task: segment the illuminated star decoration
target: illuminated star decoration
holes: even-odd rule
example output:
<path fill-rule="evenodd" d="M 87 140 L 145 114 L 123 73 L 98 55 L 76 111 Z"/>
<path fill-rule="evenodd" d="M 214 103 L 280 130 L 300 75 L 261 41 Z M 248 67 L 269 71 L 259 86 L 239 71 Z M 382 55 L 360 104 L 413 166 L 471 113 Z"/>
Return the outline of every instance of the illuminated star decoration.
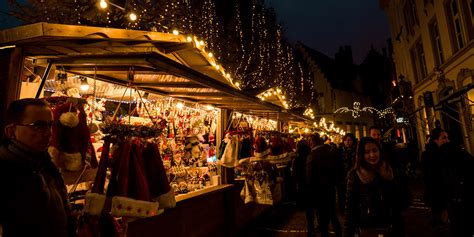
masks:
<path fill-rule="evenodd" d="M 352 116 L 353 118 L 357 118 L 361 116 L 360 113 L 363 112 L 368 112 L 372 114 L 376 112 L 379 117 L 379 118 L 383 118 L 388 114 L 392 113 L 392 108 L 390 107 L 386 108 L 382 110 L 377 110 L 376 108 L 372 107 L 366 107 L 360 108 L 360 102 L 354 102 L 353 104 L 353 108 L 343 107 L 341 107 L 334 111 L 334 113 L 343 113 L 352 112 Z"/>

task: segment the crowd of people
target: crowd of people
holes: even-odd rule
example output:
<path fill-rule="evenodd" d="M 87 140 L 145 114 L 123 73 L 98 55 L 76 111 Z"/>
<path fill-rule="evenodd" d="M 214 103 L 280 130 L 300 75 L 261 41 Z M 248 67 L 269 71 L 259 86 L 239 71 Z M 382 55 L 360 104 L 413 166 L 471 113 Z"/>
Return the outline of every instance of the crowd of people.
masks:
<path fill-rule="evenodd" d="M 337 146 L 326 142 L 317 134 L 312 134 L 306 139 L 301 139 L 297 145 L 298 156 L 294 163 L 293 171 L 296 176 L 296 184 L 298 196 L 297 201 L 305 210 L 307 222 L 308 236 L 315 236 L 316 229 L 324 237 L 329 236 L 329 225 L 331 224 L 335 236 L 351 237 L 356 236 L 405 236 L 404 225 L 402 214 L 410 205 L 412 198 L 409 186 L 412 176 L 412 170 L 417 161 L 421 161 L 422 178 L 425 184 L 424 200 L 431 209 L 433 230 L 443 225 L 449 228 L 448 236 L 457 237 L 474 236 L 473 217 L 474 205 L 472 201 L 474 196 L 474 158 L 458 145 L 449 142 L 448 133 L 440 128 L 433 130 L 428 145 L 419 160 L 416 152 L 401 152 L 392 144 L 383 142 L 380 129 L 372 126 L 369 130 L 369 137 L 362 137 L 359 142 L 351 132 L 343 136 L 343 142 Z M 315 211 L 318 227 L 314 225 Z M 409 155 L 414 157 L 402 157 Z"/>
<path fill-rule="evenodd" d="M 315 236 L 315 212 L 322 237 L 328 237 L 330 224 L 337 237 L 344 236 L 404 236 L 404 227 L 402 212 L 409 207 L 411 200 L 407 176 L 394 148 L 382 141 L 380 129 L 373 127 L 369 131 L 370 137 L 364 137 L 357 141 L 356 137 L 349 133 L 344 136 L 343 143 L 338 146 L 325 142 L 317 133 L 297 143 L 297 157 L 294 162 L 293 171 L 298 193 L 298 202 L 306 209 L 308 236 Z M 66 189 L 58 168 L 53 164 L 47 151 L 53 122 L 52 113 L 47 103 L 38 99 L 22 99 L 12 103 L 7 110 L 6 124 L 4 128 L 4 139 L 0 148 L 0 186 L 5 191 L 0 197 L 0 236 L 39 236 L 58 237 L 75 236 L 74 220 L 66 197 Z M 433 227 L 448 226 L 452 237 L 474 236 L 474 171 L 474 158 L 460 146 L 449 142 L 449 133 L 439 127 L 431 132 L 429 141 L 420 159 L 423 165 L 425 189 L 424 198 L 431 211 Z M 342 215 L 343 222 L 338 218 Z"/>

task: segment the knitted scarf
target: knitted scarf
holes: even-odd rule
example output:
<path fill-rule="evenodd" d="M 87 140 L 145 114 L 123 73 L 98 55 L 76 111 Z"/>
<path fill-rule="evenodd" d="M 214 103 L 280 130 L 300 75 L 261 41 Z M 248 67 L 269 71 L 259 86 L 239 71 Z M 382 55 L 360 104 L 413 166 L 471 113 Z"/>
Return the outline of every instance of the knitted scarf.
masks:
<path fill-rule="evenodd" d="M 391 180 L 394 178 L 392 168 L 384 161 L 382 161 L 382 162 L 378 167 L 374 168 L 370 168 L 368 169 L 362 166 L 357 169 L 356 172 L 361 181 L 365 184 L 371 183 L 375 178 L 378 173 L 382 179 Z"/>

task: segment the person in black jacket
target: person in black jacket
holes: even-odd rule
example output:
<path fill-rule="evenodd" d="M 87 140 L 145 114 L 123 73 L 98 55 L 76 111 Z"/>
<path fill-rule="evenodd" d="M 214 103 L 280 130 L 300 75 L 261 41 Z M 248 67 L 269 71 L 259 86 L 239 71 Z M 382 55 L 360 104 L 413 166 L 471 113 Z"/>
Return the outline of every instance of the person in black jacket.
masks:
<path fill-rule="evenodd" d="M 342 237 L 342 232 L 339 220 L 336 214 L 336 187 L 340 182 L 343 172 L 342 163 L 338 162 L 337 153 L 337 149 L 329 144 L 324 144 L 321 138 L 314 134 L 311 138 L 313 144 L 310 155 L 308 156 L 307 175 L 308 185 L 310 188 L 310 195 L 311 199 L 314 203 L 320 230 L 322 237 L 329 237 L 329 224 L 331 223 L 335 231 L 336 237 Z"/>
<path fill-rule="evenodd" d="M 38 99 L 22 99 L 11 103 L 6 113 L 5 140 L 0 148 L 0 186 L 2 190 L 0 197 L 0 224 L 3 230 L 3 237 L 21 237 L 25 236 L 60 237 L 73 236 L 75 232 L 72 221 L 68 220 L 70 211 L 66 195 L 66 188 L 58 168 L 53 164 L 47 151 L 51 135 L 52 115 L 47 103 Z"/>
<path fill-rule="evenodd" d="M 470 237 L 474 236 L 474 179 L 474 159 L 471 154 L 470 154 L 459 146 L 453 143 L 448 142 L 440 146 L 440 151 L 443 158 L 442 175 L 442 186 L 441 193 L 445 194 L 442 197 L 443 207 L 447 207 L 441 213 L 442 220 L 449 223 L 451 234 L 456 237 Z"/>
<path fill-rule="evenodd" d="M 447 212 L 442 213 L 442 210 L 446 210 L 444 193 L 442 189 L 442 180 L 443 156 L 441 153 L 440 147 L 444 144 L 449 142 L 448 132 L 440 128 L 437 128 L 432 130 L 428 144 L 425 146 L 425 150 L 422 154 L 421 159 L 424 171 L 424 176 L 423 178 L 425 187 L 424 196 L 424 201 L 431 209 L 433 227 L 437 227 L 443 224 L 443 219 L 446 219 Z"/>
<path fill-rule="evenodd" d="M 309 188 L 306 181 L 306 168 L 307 158 L 310 153 L 311 149 L 310 145 L 306 138 L 304 138 L 297 142 L 296 149 L 297 156 L 293 163 L 293 175 L 296 182 L 297 200 L 297 205 L 303 207 L 305 211 L 307 226 L 308 236 L 313 236 L 315 228 L 314 223 L 315 220 L 314 215 L 314 208 L 309 199 Z"/>
<path fill-rule="evenodd" d="M 398 183 L 393 170 L 389 163 L 384 159 L 380 144 L 374 139 L 370 137 L 363 137 L 358 145 L 356 161 L 354 168 L 349 172 L 347 184 L 346 213 L 344 219 L 344 236 L 351 237 L 358 233 L 362 236 L 377 236 L 377 234 L 382 234 L 392 236 L 403 236 L 403 232 L 401 214 L 401 209 L 402 189 Z"/>
<path fill-rule="evenodd" d="M 349 172 L 353 167 L 355 162 L 356 153 L 357 141 L 356 137 L 351 133 L 347 133 L 343 138 L 343 142 L 338 149 L 338 162 L 340 162 L 343 168 L 342 178 L 340 183 L 338 184 L 337 191 L 337 196 L 339 210 L 342 215 L 345 211 L 346 189 L 347 179 L 346 179 Z"/>

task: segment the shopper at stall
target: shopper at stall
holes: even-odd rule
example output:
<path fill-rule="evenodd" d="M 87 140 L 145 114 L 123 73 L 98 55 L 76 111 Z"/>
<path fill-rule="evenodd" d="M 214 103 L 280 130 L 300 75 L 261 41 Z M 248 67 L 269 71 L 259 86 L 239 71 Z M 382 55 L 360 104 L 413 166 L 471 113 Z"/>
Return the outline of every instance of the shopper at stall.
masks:
<path fill-rule="evenodd" d="M 18 237 L 26 236 L 59 237 L 72 236 L 74 232 L 71 227 L 72 222 L 68 221 L 69 211 L 68 202 L 66 198 L 66 189 L 60 173 L 52 162 L 47 150 L 51 136 L 52 114 L 47 103 L 39 99 L 21 99 L 11 103 L 6 112 L 6 125 L 3 130 L 5 138 L 0 149 L 0 186 L 2 190 L 0 197 L 0 224 L 3 230 L 3 237 L 13 236 Z"/>
<path fill-rule="evenodd" d="M 314 204 L 321 234 L 322 237 L 329 237 L 329 224 L 331 223 L 336 234 L 336 237 L 342 236 L 342 232 L 339 220 L 336 214 L 336 187 L 342 178 L 342 167 L 338 161 L 337 163 L 337 150 L 332 145 L 323 143 L 323 141 L 317 133 L 311 137 L 312 148 L 309 157 L 308 155 L 307 176 L 309 191 L 311 200 Z"/>
<path fill-rule="evenodd" d="M 360 232 L 358 236 L 377 236 L 381 234 L 384 236 L 403 236 L 403 233 L 400 204 L 404 198 L 391 166 L 385 160 L 380 145 L 375 139 L 368 137 L 363 137 L 358 145 L 356 161 L 354 168 L 349 172 L 347 184 L 346 214 L 344 218 L 344 236 L 353 237 L 355 233 Z"/>

